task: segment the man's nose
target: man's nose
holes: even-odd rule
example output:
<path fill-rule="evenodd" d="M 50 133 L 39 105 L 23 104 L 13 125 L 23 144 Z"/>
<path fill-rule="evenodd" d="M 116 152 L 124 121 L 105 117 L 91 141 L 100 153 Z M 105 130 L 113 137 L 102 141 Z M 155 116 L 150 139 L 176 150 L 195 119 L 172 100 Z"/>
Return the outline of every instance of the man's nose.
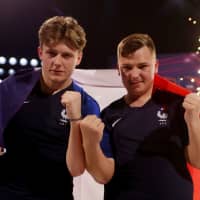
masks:
<path fill-rule="evenodd" d="M 139 70 L 137 68 L 133 68 L 128 72 L 128 76 L 131 77 L 138 77 L 139 73 Z"/>
<path fill-rule="evenodd" d="M 62 62 L 62 58 L 59 54 L 55 56 L 54 59 L 54 64 L 60 64 Z"/>

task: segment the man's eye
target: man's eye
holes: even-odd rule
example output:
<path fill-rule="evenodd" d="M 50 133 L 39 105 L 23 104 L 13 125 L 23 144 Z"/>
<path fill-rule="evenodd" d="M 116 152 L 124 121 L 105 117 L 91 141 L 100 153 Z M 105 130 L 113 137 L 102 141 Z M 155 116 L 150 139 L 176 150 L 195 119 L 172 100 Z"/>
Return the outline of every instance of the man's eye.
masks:
<path fill-rule="evenodd" d="M 56 56 L 56 53 L 54 52 L 47 52 L 48 55 L 52 57 Z"/>
<path fill-rule="evenodd" d="M 137 68 L 141 69 L 144 69 L 148 67 L 148 65 L 142 65 Z"/>
<path fill-rule="evenodd" d="M 67 58 L 72 57 L 68 54 L 63 55 L 64 58 Z"/>
<path fill-rule="evenodd" d="M 132 69 L 131 67 L 127 66 L 123 66 L 122 69 L 124 71 L 128 71 Z"/>

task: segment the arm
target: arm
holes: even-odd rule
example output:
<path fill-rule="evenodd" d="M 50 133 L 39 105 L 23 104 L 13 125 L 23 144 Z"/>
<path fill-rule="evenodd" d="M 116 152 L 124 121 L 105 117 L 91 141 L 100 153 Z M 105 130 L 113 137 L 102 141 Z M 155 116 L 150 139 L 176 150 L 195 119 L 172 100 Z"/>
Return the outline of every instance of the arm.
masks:
<path fill-rule="evenodd" d="M 114 160 L 111 158 L 107 158 L 102 151 L 100 146 L 100 142 L 102 138 L 104 126 L 103 122 L 98 118 L 94 115 L 88 115 L 80 122 L 80 126 L 82 134 L 84 153 L 85 151 L 86 168 L 88 171 L 94 178 L 97 182 L 104 184 L 108 182 L 112 177 L 114 172 Z"/>
<path fill-rule="evenodd" d="M 186 157 L 189 163 L 191 163 L 191 165 L 197 168 L 200 168 L 200 124 L 200 96 L 194 93 L 191 93 L 185 97 L 183 104 L 184 109 L 185 107 L 185 112 L 184 117 L 187 125 L 189 137 L 189 144 L 186 149 Z"/>
<path fill-rule="evenodd" d="M 85 168 L 85 158 L 83 149 L 82 145 L 82 141 L 80 129 L 80 120 L 79 120 L 81 116 L 81 96 L 79 92 L 70 91 L 66 91 L 62 96 L 61 102 L 66 108 L 66 112 L 69 120 L 70 119 L 79 119 L 77 120 L 70 120 L 70 129 L 68 145 L 66 156 L 66 162 L 69 170 L 72 176 L 78 176 L 82 174 L 84 172 Z"/>

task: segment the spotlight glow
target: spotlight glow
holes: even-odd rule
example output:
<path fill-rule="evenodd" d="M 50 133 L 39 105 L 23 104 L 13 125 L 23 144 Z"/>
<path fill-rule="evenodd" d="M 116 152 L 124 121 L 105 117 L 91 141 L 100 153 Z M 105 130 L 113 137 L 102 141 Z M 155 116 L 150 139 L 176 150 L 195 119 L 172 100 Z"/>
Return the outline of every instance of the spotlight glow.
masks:
<path fill-rule="evenodd" d="M 39 63 L 37 59 L 34 58 L 30 60 L 30 65 L 34 67 L 38 66 Z"/>
<path fill-rule="evenodd" d="M 190 79 L 191 82 L 195 82 L 195 79 L 193 78 Z"/>
<path fill-rule="evenodd" d="M 11 68 L 8 70 L 8 74 L 11 75 L 15 74 L 15 70 Z"/>
<path fill-rule="evenodd" d="M 196 90 L 199 91 L 200 91 L 200 87 L 197 87 Z"/>
<path fill-rule="evenodd" d="M 0 75 L 4 75 L 5 71 L 3 68 L 0 68 Z"/>
<path fill-rule="evenodd" d="M 192 20 L 194 21 L 192 22 L 194 25 L 198 23 L 197 22 L 196 20 Z"/>
<path fill-rule="evenodd" d="M 6 65 L 6 57 L 2 56 L 0 58 L 0 64 L 4 65 L 5 63 Z"/>
<path fill-rule="evenodd" d="M 180 77 L 179 80 L 182 81 L 185 79 L 182 77 Z"/>
<path fill-rule="evenodd" d="M 28 64 L 28 60 L 25 58 L 21 58 L 19 62 L 20 65 L 22 66 L 26 66 Z"/>
<path fill-rule="evenodd" d="M 9 64 L 12 65 L 16 65 L 17 63 L 17 59 L 14 57 L 10 57 L 9 60 Z"/>

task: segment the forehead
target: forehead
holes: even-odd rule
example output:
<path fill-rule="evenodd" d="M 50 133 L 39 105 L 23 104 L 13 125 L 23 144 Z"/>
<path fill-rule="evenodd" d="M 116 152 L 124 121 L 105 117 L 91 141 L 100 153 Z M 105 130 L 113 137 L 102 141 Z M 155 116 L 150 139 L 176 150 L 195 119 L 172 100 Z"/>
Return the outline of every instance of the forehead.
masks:
<path fill-rule="evenodd" d="M 155 55 L 149 48 L 145 46 L 146 47 L 143 47 L 139 49 L 125 57 L 121 56 L 118 57 L 118 63 L 131 62 L 149 62 L 153 60 L 155 60 Z"/>
<path fill-rule="evenodd" d="M 56 43 L 54 44 L 49 45 L 43 44 L 42 47 L 44 50 L 50 50 L 58 52 L 66 53 L 66 52 L 70 53 L 74 53 L 78 52 L 78 50 L 73 48 L 72 48 L 64 43 Z"/>

